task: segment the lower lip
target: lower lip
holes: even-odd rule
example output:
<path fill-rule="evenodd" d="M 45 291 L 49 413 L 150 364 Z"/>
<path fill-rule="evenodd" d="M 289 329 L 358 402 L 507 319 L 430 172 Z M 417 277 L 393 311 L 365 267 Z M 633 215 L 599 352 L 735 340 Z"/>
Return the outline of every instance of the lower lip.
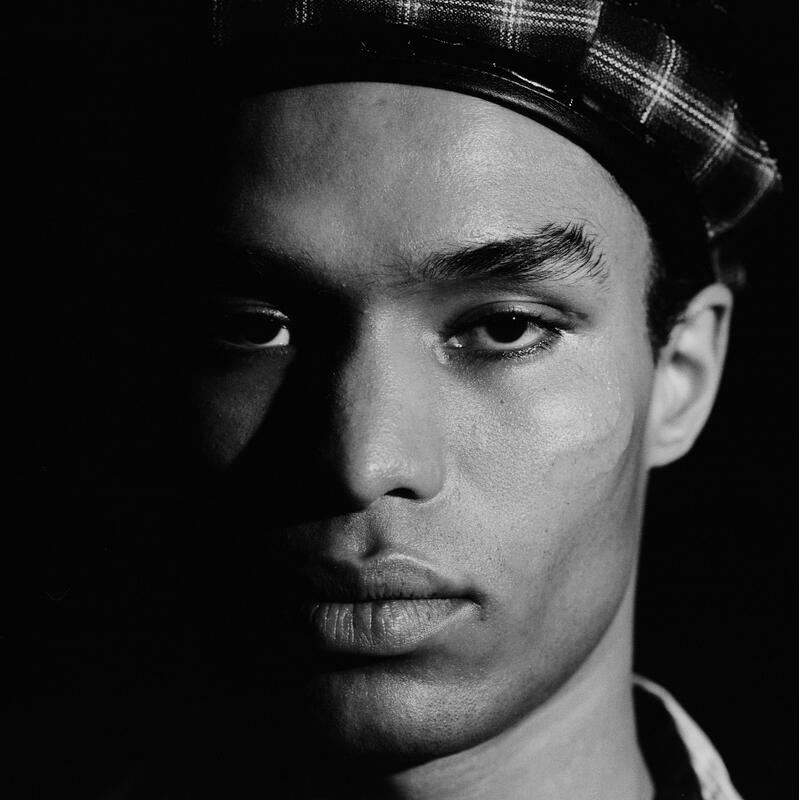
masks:
<path fill-rule="evenodd" d="M 400 655 L 411 652 L 457 622 L 468 610 L 471 604 L 463 598 L 419 598 L 415 599 L 395 599 L 348 603 L 340 602 L 321 602 L 310 604 L 308 617 L 315 640 L 324 651 L 343 654 L 383 656 Z"/>

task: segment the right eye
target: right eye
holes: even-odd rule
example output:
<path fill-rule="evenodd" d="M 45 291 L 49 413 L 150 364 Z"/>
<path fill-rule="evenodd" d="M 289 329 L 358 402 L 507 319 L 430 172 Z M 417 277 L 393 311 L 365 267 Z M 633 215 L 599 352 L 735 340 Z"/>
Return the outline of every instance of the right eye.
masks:
<path fill-rule="evenodd" d="M 254 351 L 285 347 L 290 345 L 289 319 L 272 307 L 257 305 L 238 305 L 214 310 L 207 318 L 207 334 L 209 338 L 221 344 L 239 349 Z"/>

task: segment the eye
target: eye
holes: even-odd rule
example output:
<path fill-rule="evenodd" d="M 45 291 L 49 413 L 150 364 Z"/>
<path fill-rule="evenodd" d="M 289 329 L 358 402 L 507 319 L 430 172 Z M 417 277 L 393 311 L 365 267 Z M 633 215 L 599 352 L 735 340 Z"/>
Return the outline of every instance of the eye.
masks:
<path fill-rule="evenodd" d="M 495 355 L 523 355 L 553 343 L 562 334 L 557 326 L 529 312 L 513 309 L 485 313 L 475 319 L 467 321 L 456 334 L 448 340 L 448 344 L 454 348 L 470 350 L 478 354 Z"/>
<path fill-rule="evenodd" d="M 499 349 L 513 349 L 524 348 L 533 344 L 541 337 L 543 331 L 530 317 L 515 313 L 498 313 L 490 316 L 481 324 L 475 326 L 472 332 L 473 339 L 479 346 L 492 347 Z"/>
<path fill-rule="evenodd" d="M 255 351 L 286 347 L 290 344 L 291 338 L 288 318 L 270 306 L 247 304 L 225 304 L 220 308 L 214 309 L 207 315 L 206 326 L 206 334 L 209 339 L 223 345 L 243 350 Z"/>

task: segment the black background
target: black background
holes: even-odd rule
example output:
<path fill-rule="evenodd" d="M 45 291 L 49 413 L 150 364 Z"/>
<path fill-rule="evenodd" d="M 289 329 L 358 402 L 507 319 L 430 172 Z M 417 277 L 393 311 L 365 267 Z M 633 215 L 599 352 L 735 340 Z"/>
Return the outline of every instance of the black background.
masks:
<path fill-rule="evenodd" d="M 145 158 L 194 79 L 194 45 L 203 37 L 202 4 L 182 3 L 38 3 L 5 32 L 11 82 L 22 111 L 7 117 L 20 135 L 7 152 L 8 195 L 18 216 L 10 227 L 6 317 L 11 323 L 7 393 L 22 406 L 7 416 L 9 446 L 21 439 L 19 462 L 8 461 L 16 477 L 4 565 L 7 615 L 2 637 L 11 671 L 10 698 L 22 712 L 20 734 L 38 758 L 26 796 L 88 798 L 129 769 L 148 748 L 153 730 L 178 713 L 190 689 L 177 643 L 168 637 L 157 598 L 162 586 L 181 586 L 181 568 L 164 566 L 181 546 L 168 538 L 190 513 L 164 494 L 165 477 L 144 434 L 156 410 L 141 398 L 156 396 L 171 405 L 169 376 L 153 368 L 145 381 L 144 357 L 130 341 L 143 274 L 158 295 L 158 260 L 134 242 L 85 245 L 106 213 L 129 231 L 163 222 L 169 191 L 155 178 L 172 164 L 164 154 Z M 675 693 L 720 750 L 741 793 L 752 800 L 795 795 L 795 745 L 796 381 L 796 85 L 795 16 L 789 5 L 739 2 L 729 4 L 740 15 L 737 80 L 741 106 L 783 164 L 785 196 L 767 207 L 748 248 L 748 286 L 737 302 L 728 367 L 715 413 L 691 455 L 653 475 L 641 567 L 637 630 L 637 669 Z M 143 216 L 115 198 L 121 184 L 148 200 L 154 212 Z M 158 80 L 163 60 L 179 66 L 170 80 Z M 155 577 L 129 566 L 158 563 Z"/>

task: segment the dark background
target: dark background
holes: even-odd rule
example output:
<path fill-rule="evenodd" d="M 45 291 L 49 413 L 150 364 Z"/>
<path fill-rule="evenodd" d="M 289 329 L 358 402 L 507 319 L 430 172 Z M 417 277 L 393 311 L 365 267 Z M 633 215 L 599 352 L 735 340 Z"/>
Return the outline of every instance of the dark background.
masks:
<path fill-rule="evenodd" d="M 178 407 L 171 375 L 142 340 L 165 263 L 181 255 L 141 243 L 186 222 L 171 202 L 170 186 L 184 176 L 176 152 L 191 152 L 202 165 L 203 149 L 174 128 L 184 100 L 199 80 L 196 48 L 204 36 L 203 3 L 84 3 L 39 3 L 5 33 L 11 86 L 22 111 L 9 117 L 20 138 L 5 153 L 12 207 L 6 309 L 13 333 L 7 369 L 9 393 L 22 407 L 7 416 L 9 444 L 22 440 L 11 506 L 3 565 L 6 615 L 1 639 L 11 671 L 9 699 L 20 712 L 19 735 L 38 757 L 26 797 L 91 797 L 132 767 L 148 749 L 154 731 L 179 714 L 193 687 L 182 641 L 173 636 L 181 611 L 170 607 L 170 592 L 181 593 L 193 564 L 186 529 L 197 522 L 191 509 L 171 492 L 170 458 L 156 456 L 147 432 L 159 424 L 169 446 L 169 416 Z M 786 192 L 765 210 L 748 246 L 748 286 L 737 302 L 727 371 L 713 418 L 689 457 L 653 474 L 642 560 L 637 625 L 637 669 L 675 694 L 720 750 L 741 793 L 751 800 L 795 795 L 795 715 L 796 411 L 796 104 L 795 12 L 785 5 L 738 1 L 737 77 L 741 107 L 782 163 Z"/>

